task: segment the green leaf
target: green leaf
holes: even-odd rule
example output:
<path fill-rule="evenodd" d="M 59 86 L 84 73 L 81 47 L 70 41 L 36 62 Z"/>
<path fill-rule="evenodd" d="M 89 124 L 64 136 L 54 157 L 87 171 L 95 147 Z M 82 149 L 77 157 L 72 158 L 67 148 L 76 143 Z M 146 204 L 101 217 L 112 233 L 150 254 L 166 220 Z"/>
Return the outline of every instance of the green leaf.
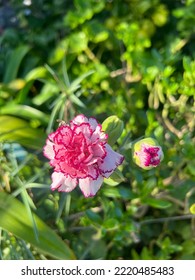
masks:
<path fill-rule="evenodd" d="M 83 32 L 77 32 L 79 33 L 74 33 L 68 38 L 70 53 L 74 53 L 78 54 L 87 49 L 88 45 L 88 39 L 85 33 Z"/>
<path fill-rule="evenodd" d="M 74 103 L 80 107 L 85 108 L 87 107 L 85 105 L 76 95 L 72 94 L 70 96 L 70 100 Z"/>
<path fill-rule="evenodd" d="M 110 218 L 104 221 L 106 222 L 103 223 L 103 227 L 107 229 L 108 230 L 113 230 L 119 227 L 119 221 L 117 219 L 113 218 Z"/>
<path fill-rule="evenodd" d="M 100 215 L 89 209 L 89 210 L 86 211 L 86 214 L 89 219 L 93 222 L 100 224 L 102 223 L 102 217 L 101 219 Z"/>
<path fill-rule="evenodd" d="M 122 173 L 119 169 L 116 169 L 109 178 L 104 178 L 104 182 L 109 185 L 112 186 L 116 186 L 122 182 L 126 181 L 125 180 L 125 179 Z"/>
<path fill-rule="evenodd" d="M 36 247 L 39 251 L 46 254 L 52 258 L 57 259 L 75 259 L 75 256 L 73 252 L 60 238 L 57 234 L 42 221 L 39 217 L 34 214 L 34 220 L 36 224 L 38 233 L 38 241 L 35 237 L 33 230 L 33 226 L 30 219 L 28 214 L 26 213 L 26 209 L 24 205 L 12 196 L 2 192 L 0 194 L 0 214 L 1 218 L 0 221 L 0 225 L 3 229 L 8 231 Z"/>
<path fill-rule="evenodd" d="M 23 60 L 24 57 L 30 49 L 28 46 L 21 46 L 12 51 L 12 52 L 7 62 L 7 66 L 5 70 L 4 78 L 3 79 L 4 83 L 8 83 L 13 80 L 17 77 L 18 70 L 22 60 Z"/>
<path fill-rule="evenodd" d="M 20 117 L 23 117 L 30 120 L 34 119 L 35 120 L 39 120 L 41 123 L 46 124 L 49 122 L 49 116 L 42 112 L 34 108 L 27 105 L 9 104 L 8 105 L 1 108 L 0 110 L 0 114 L 3 115 L 12 115 Z"/>
<path fill-rule="evenodd" d="M 102 129 L 107 133 L 109 137 L 108 138 L 108 144 L 113 145 L 118 139 L 122 133 L 123 132 L 124 126 L 123 121 L 122 121 L 116 116 L 109 116 L 102 124 Z"/>
<path fill-rule="evenodd" d="M 104 181 L 107 185 L 112 186 L 116 186 L 120 184 L 121 183 L 116 181 L 110 177 L 108 178 L 104 178 Z"/>
<path fill-rule="evenodd" d="M 9 116 L 0 116 L 0 141 L 17 142 L 26 147 L 34 149 L 40 149 L 44 146 L 46 136 L 41 130 L 30 127 L 30 124 L 26 121 L 15 117 Z"/>
<path fill-rule="evenodd" d="M 58 88 L 57 84 L 54 84 L 47 82 L 42 88 L 39 94 L 37 95 L 32 99 L 32 103 L 36 105 L 37 106 L 39 106 L 43 104 L 51 98 L 55 96 L 59 93 L 59 86 Z"/>
<path fill-rule="evenodd" d="M 35 68 L 28 73 L 25 78 L 26 82 L 27 81 L 35 80 L 46 77 L 47 71 L 45 67 L 39 67 Z"/>
<path fill-rule="evenodd" d="M 99 1 L 89 0 L 88 1 L 82 0 L 75 0 L 74 3 L 76 8 L 77 9 L 68 11 L 67 15 L 65 16 L 64 21 L 65 26 L 69 26 L 73 29 L 77 27 L 78 25 L 83 24 L 86 20 L 90 20 L 93 16 L 95 13 L 99 13 L 103 9 L 105 5 L 105 1 L 103 0 Z"/>
<path fill-rule="evenodd" d="M 95 71 L 92 70 L 88 71 L 88 72 L 81 75 L 71 83 L 69 88 L 68 89 L 69 92 L 74 92 L 83 80 L 85 79 L 89 76 L 93 74 L 94 72 Z"/>
<path fill-rule="evenodd" d="M 33 80 L 26 82 L 22 89 L 19 91 L 17 96 L 15 100 L 16 103 L 20 103 L 21 104 L 26 102 L 26 100 L 27 96 L 30 91 L 31 88 L 33 84 Z"/>
<path fill-rule="evenodd" d="M 147 199 L 143 199 L 142 201 L 144 204 L 148 204 L 148 205 L 153 207 L 156 208 L 163 209 L 168 208 L 173 205 L 171 204 L 173 203 L 171 203 L 168 201 L 160 199 L 150 198 L 145 198 Z"/>
<path fill-rule="evenodd" d="M 104 195 L 108 197 L 115 198 L 129 199 L 133 199 L 135 196 L 129 188 L 127 188 L 120 186 L 122 187 L 115 187 L 117 188 L 112 187 L 108 188 L 110 187 L 104 187 L 102 190 Z"/>
<path fill-rule="evenodd" d="M 96 20 L 92 20 L 86 24 L 85 29 L 84 29 L 88 36 L 90 40 L 91 41 L 95 43 L 99 43 L 106 40 L 109 36 L 109 32 L 108 31 L 103 24 L 100 23 Z"/>

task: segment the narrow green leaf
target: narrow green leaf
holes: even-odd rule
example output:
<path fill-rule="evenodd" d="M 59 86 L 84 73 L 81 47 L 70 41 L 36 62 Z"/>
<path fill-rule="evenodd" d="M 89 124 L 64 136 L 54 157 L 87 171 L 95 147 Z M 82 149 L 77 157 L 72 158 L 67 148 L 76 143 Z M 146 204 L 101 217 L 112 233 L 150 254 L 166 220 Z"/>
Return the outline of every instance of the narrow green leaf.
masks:
<path fill-rule="evenodd" d="M 144 198 L 146 199 L 142 200 L 143 203 L 148 204 L 148 205 L 153 207 L 155 208 L 164 209 L 169 207 L 172 206 L 172 203 L 168 201 L 160 199 L 150 198 Z"/>
<path fill-rule="evenodd" d="M 56 217 L 56 222 L 57 224 L 59 220 L 65 207 L 66 201 L 66 199 L 67 193 L 62 193 L 61 197 L 60 198 L 58 210 Z"/>
<path fill-rule="evenodd" d="M 103 191 L 102 189 L 104 195 L 108 197 L 114 198 L 118 198 L 129 199 L 127 200 L 135 198 L 135 196 L 130 189 L 131 188 L 127 188 L 120 186 L 122 187 L 107 187 L 103 188 Z"/>
<path fill-rule="evenodd" d="M 27 213 L 26 214 L 26 209 L 24 205 L 12 196 L 2 192 L 0 194 L 0 227 L 10 232 L 20 238 L 30 243 L 38 249 L 41 252 L 55 259 L 75 259 L 75 256 L 72 250 L 67 246 L 65 242 L 63 242 L 59 236 L 37 216 L 34 213 L 34 220 L 36 224 L 38 232 L 38 240 L 36 239 L 33 231 L 33 227 L 30 219 Z"/>
<path fill-rule="evenodd" d="M 24 120 L 15 117 L 9 116 L 0 116 L 0 141 L 17 142 L 26 147 L 34 149 L 38 149 L 42 148 L 45 142 L 46 135 L 41 131 L 41 130 L 30 127 L 29 123 Z"/>
<path fill-rule="evenodd" d="M 49 82 L 47 82 L 42 88 L 39 94 L 35 96 L 32 100 L 32 103 L 38 106 L 42 105 L 44 103 L 50 99 L 51 98 L 55 96 L 59 93 L 59 86 L 58 88 L 57 84 L 53 84 Z"/>
<path fill-rule="evenodd" d="M 7 66 L 5 72 L 4 77 L 3 79 L 4 83 L 8 83 L 13 80 L 17 77 L 18 70 L 22 60 L 23 60 L 24 57 L 30 49 L 28 46 L 21 46 L 12 51 L 12 52 L 7 62 Z"/>
<path fill-rule="evenodd" d="M 49 65 L 45 64 L 45 67 L 50 74 L 51 74 L 53 78 L 57 83 L 61 91 L 63 92 L 67 90 L 66 86 L 63 82 L 58 76 L 58 75 Z"/>
<path fill-rule="evenodd" d="M 102 219 L 100 215 L 94 212 L 90 209 L 88 209 L 87 211 L 86 209 L 86 214 L 87 216 L 92 222 L 100 224 L 102 223 Z"/>
<path fill-rule="evenodd" d="M 46 131 L 48 135 L 51 132 L 53 124 L 59 111 L 60 111 L 61 106 L 63 106 L 64 101 L 65 103 L 65 98 L 66 97 L 62 96 L 62 99 L 60 95 L 60 97 L 58 101 L 55 105 L 52 111 L 48 125 L 48 126 Z"/>
<path fill-rule="evenodd" d="M 30 202 L 32 202 L 34 204 L 32 200 L 25 189 L 21 192 L 21 196 L 26 209 L 26 212 L 31 222 L 34 234 L 36 240 L 39 241 L 39 235 L 36 223 L 30 206 Z"/>
<path fill-rule="evenodd" d="M 30 120 L 35 119 L 40 121 L 41 123 L 46 124 L 47 124 L 49 120 L 49 116 L 42 112 L 32 107 L 27 105 L 13 104 L 8 104 L 7 106 L 3 106 L 0 110 L 0 114 L 3 115 L 11 115 L 25 118 Z"/>
<path fill-rule="evenodd" d="M 49 189 L 50 186 L 46 184 L 34 183 L 28 183 L 26 184 L 22 187 L 18 189 L 13 192 L 12 193 L 13 196 L 15 197 L 19 195 L 24 189 L 35 188 L 44 189 L 42 188 L 47 189 Z"/>
<path fill-rule="evenodd" d="M 85 108 L 87 107 L 85 105 L 76 95 L 72 94 L 70 96 L 71 101 L 80 107 Z"/>
<path fill-rule="evenodd" d="M 37 79 L 44 78 L 46 76 L 47 72 L 47 71 L 45 67 L 38 67 L 36 68 L 35 68 L 29 72 L 28 73 L 25 78 L 26 81 L 37 80 Z"/>
<path fill-rule="evenodd" d="M 63 73 L 64 81 L 67 87 L 67 89 L 70 85 L 70 81 L 68 76 L 66 63 L 66 59 L 65 57 L 62 61 L 62 67 Z"/>
<path fill-rule="evenodd" d="M 81 82 L 86 78 L 94 73 L 96 71 L 90 70 L 92 71 L 88 71 L 88 72 L 83 74 L 76 79 L 71 83 L 69 88 L 68 89 L 69 92 L 74 92 L 75 90 L 76 88 L 77 90 L 78 84 L 79 86 Z"/>
<path fill-rule="evenodd" d="M 27 96 L 33 84 L 33 80 L 26 82 L 26 84 L 24 86 L 19 92 L 15 100 L 15 102 L 20 104 L 25 103 Z"/>

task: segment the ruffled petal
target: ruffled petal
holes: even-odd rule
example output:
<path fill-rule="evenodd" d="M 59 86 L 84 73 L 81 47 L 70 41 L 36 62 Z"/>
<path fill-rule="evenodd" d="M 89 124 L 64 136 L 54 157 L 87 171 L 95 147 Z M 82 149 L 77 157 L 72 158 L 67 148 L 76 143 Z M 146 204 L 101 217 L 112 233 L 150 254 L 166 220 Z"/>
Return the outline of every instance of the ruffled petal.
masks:
<path fill-rule="evenodd" d="M 104 161 L 99 163 L 98 165 L 102 175 L 107 178 L 110 176 L 117 167 L 118 166 L 123 162 L 124 158 L 125 157 L 121 155 L 113 150 L 112 149 L 110 146 L 110 145 L 107 144 L 105 145 L 107 154 L 105 158 L 104 157 Z"/>
<path fill-rule="evenodd" d="M 89 124 L 91 129 L 94 131 L 96 128 L 98 124 L 97 120 L 96 119 L 92 117 L 88 118 L 82 114 L 81 114 L 77 116 L 69 123 L 71 123 L 71 127 L 74 128 L 74 127 L 83 123 L 87 123 Z"/>
<path fill-rule="evenodd" d="M 55 136 L 53 138 L 55 143 L 58 144 L 62 144 L 66 146 L 68 146 L 71 141 L 73 136 L 73 132 L 71 128 L 68 126 L 61 125 L 57 130 L 55 133 Z"/>
<path fill-rule="evenodd" d="M 98 125 L 98 123 L 96 119 L 92 117 L 90 117 L 88 121 L 92 129 L 95 130 Z"/>
<path fill-rule="evenodd" d="M 93 132 L 93 130 L 91 128 L 89 123 L 85 122 L 86 123 L 83 123 L 75 127 L 74 126 L 74 130 L 73 128 L 74 133 L 79 134 L 80 132 L 84 135 L 89 139 L 91 136 Z"/>
<path fill-rule="evenodd" d="M 103 182 L 104 177 L 100 176 L 95 180 L 91 179 L 92 178 L 79 179 L 79 186 L 82 192 L 85 197 L 91 197 L 95 195 L 100 188 Z"/>
<path fill-rule="evenodd" d="M 66 173 L 66 175 L 68 175 L 72 178 L 84 178 L 87 176 L 86 172 L 88 171 L 84 170 L 84 167 L 82 170 L 76 169 L 68 164 L 64 161 L 57 163 L 57 168 L 59 168 L 61 172 Z"/>
<path fill-rule="evenodd" d="M 101 143 L 95 144 L 97 145 L 92 145 L 92 151 L 93 157 L 97 157 L 103 159 L 105 158 L 107 153 L 106 150 L 105 144 L 100 142 Z"/>
<path fill-rule="evenodd" d="M 103 142 L 101 141 L 105 142 L 107 141 L 108 135 L 103 131 L 102 130 L 102 126 L 99 124 L 98 124 L 95 129 L 91 137 L 91 141 L 96 143 L 97 142 Z"/>
<path fill-rule="evenodd" d="M 74 179 L 69 176 L 66 176 L 62 173 L 58 172 L 54 172 L 52 175 L 52 181 L 51 189 L 54 190 L 58 189 L 59 192 L 71 192 L 77 185 L 78 180 L 75 177 Z"/>
<path fill-rule="evenodd" d="M 82 114 L 79 115 L 77 115 L 71 122 L 70 120 L 71 128 L 74 128 L 76 124 L 76 126 L 77 126 L 83 123 L 88 123 L 88 118 L 86 117 Z"/>
<path fill-rule="evenodd" d="M 49 159 L 54 159 L 55 155 L 54 148 L 53 150 L 54 145 L 48 138 L 46 141 L 46 145 L 44 146 L 43 151 L 44 156 L 48 158 Z"/>
<path fill-rule="evenodd" d="M 87 166 L 87 176 L 88 176 L 93 179 L 96 180 L 98 177 L 99 176 L 97 167 L 95 166 L 97 165 L 89 165 L 91 166 Z"/>

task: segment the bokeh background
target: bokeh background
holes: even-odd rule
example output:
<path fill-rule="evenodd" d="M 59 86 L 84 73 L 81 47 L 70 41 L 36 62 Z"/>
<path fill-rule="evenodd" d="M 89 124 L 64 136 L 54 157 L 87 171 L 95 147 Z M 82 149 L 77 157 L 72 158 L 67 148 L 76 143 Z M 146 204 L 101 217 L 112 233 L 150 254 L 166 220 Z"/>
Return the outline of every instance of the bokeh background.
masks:
<path fill-rule="evenodd" d="M 195 201 L 195 57 L 195 0 L 73 0 L 0 0 L 0 229 L 0 259 L 143 259 L 195 259 L 195 225 L 193 205 Z M 58 127 L 57 119 L 68 121 L 79 113 L 96 117 L 100 123 L 110 116 L 115 115 L 124 122 L 124 131 L 113 148 L 125 156 L 125 161 L 118 172 L 111 179 L 107 180 L 94 198 L 84 198 L 79 188 L 68 194 L 50 191 L 51 171 L 48 162 L 42 155 L 42 149 L 48 133 Z M 133 163 L 130 146 L 133 141 L 144 136 L 156 138 L 163 150 L 165 157 L 160 166 L 148 171 L 142 170 Z"/>

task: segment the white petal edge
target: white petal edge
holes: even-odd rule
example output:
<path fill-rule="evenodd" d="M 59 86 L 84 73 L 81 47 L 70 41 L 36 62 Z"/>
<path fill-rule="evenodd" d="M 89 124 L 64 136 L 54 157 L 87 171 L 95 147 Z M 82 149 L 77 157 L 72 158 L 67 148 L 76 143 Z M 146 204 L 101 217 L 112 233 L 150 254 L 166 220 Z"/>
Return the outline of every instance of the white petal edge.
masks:
<path fill-rule="evenodd" d="M 98 123 L 96 119 L 92 117 L 91 116 L 88 120 L 88 122 L 93 130 L 95 130 L 98 125 Z"/>
<path fill-rule="evenodd" d="M 102 126 L 99 124 L 98 124 L 95 129 L 92 135 L 91 140 L 94 142 L 98 140 L 102 141 L 106 141 L 108 137 L 108 135 L 104 132 L 102 130 Z"/>
<path fill-rule="evenodd" d="M 51 189 L 54 190 L 58 189 L 59 192 L 71 192 L 77 185 L 77 180 L 76 178 L 74 179 L 69 176 L 65 176 L 63 173 L 59 172 L 54 172 L 52 175 L 52 182 Z"/>
<path fill-rule="evenodd" d="M 53 148 L 54 144 L 48 139 L 46 141 L 46 145 L 44 146 L 43 151 L 44 156 L 45 156 L 49 159 L 54 159 L 55 154 Z"/>
<path fill-rule="evenodd" d="M 98 123 L 96 119 L 92 117 L 88 118 L 82 114 L 78 115 L 70 122 L 73 128 L 75 124 L 76 125 L 79 125 L 83 123 L 87 123 L 90 124 L 90 128 L 94 131 L 96 128 L 98 124 Z"/>
<path fill-rule="evenodd" d="M 82 114 L 78 115 L 70 122 L 73 129 L 74 125 L 79 125 L 83 123 L 88 123 L 88 118 L 86 117 Z"/>
<path fill-rule="evenodd" d="M 103 176 L 99 176 L 96 180 L 90 179 L 92 178 L 79 179 L 79 186 L 82 192 L 85 197 L 91 197 L 95 195 L 100 188 L 102 184 L 104 179 Z"/>
<path fill-rule="evenodd" d="M 124 158 L 125 157 L 115 151 L 110 147 L 111 146 L 107 144 L 105 145 L 107 154 L 102 163 L 99 163 L 99 168 L 101 171 L 103 176 L 107 178 L 110 176 L 117 167 L 118 166 L 123 163 Z"/>

